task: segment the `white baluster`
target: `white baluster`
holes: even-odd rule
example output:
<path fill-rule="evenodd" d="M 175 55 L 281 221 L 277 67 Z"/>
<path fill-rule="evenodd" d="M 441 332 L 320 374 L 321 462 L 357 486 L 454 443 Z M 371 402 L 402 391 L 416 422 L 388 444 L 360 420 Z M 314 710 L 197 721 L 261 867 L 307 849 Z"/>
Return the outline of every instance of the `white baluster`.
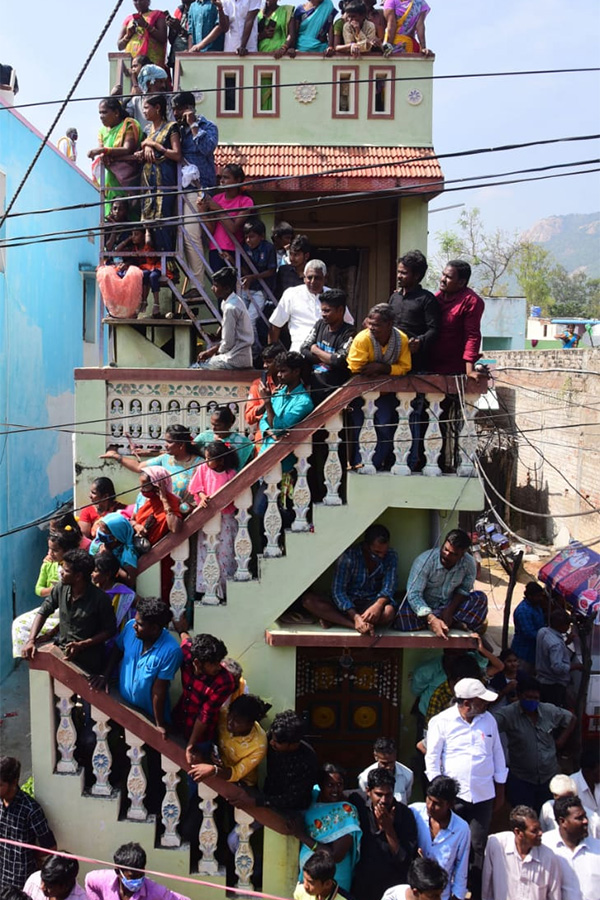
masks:
<path fill-rule="evenodd" d="M 57 772 L 73 774 L 77 773 L 79 768 L 74 758 L 74 754 L 76 747 L 76 730 L 72 720 L 73 698 L 73 691 L 55 679 L 54 684 L 54 691 L 59 699 L 56 704 L 59 714 L 59 722 L 56 733 L 57 746 L 61 757 L 56 766 Z"/>
<path fill-rule="evenodd" d="M 412 440 L 409 421 L 409 416 L 412 411 L 411 402 L 413 398 L 411 395 L 404 393 L 397 393 L 397 397 L 399 402 L 398 409 L 399 421 L 394 436 L 393 444 L 395 459 L 395 464 L 392 466 L 391 473 L 395 475 L 411 475 L 411 471 L 408 465 L 408 461 Z"/>
<path fill-rule="evenodd" d="M 294 487 L 293 504 L 295 515 L 295 519 L 291 526 L 291 530 L 295 532 L 305 532 L 310 531 L 310 524 L 307 520 L 307 515 L 310 507 L 311 499 L 311 495 L 307 479 L 307 473 L 310 466 L 308 458 L 312 452 L 312 446 L 308 443 L 303 443 L 298 446 L 294 452 L 297 458 L 296 468 L 297 474 L 297 479 Z"/>
<path fill-rule="evenodd" d="M 142 740 L 132 732 L 125 730 L 125 740 L 129 747 L 127 755 L 132 763 L 127 778 L 127 784 L 128 796 L 131 801 L 131 805 L 127 813 L 127 819 L 139 821 L 146 821 L 149 816 L 144 805 L 144 799 L 146 794 L 147 780 L 141 763 L 145 755 Z"/>
<path fill-rule="evenodd" d="M 375 403 L 379 396 L 379 392 L 367 392 L 363 395 L 364 399 L 363 411 L 364 419 L 359 436 L 359 444 L 362 467 L 359 471 L 362 474 L 367 474 L 371 475 L 376 474 L 376 469 L 372 462 L 377 443 L 377 435 L 374 424 L 374 419 L 376 411 Z"/>
<path fill-rule="evenodd" d="M 178 765 L 164 755 L 161 755 L 161 765 L 165 773 L 162 780 L 166 787 L 166 791 L 161 806 L 161 817 L 165 830 L 161 837 L 161 847 L 181 847 L 181 839 L 177 831 L 177 827 L 179 823 L 181 814 L 181 806 L 177 792 L 177 786 L 180 781 Z"/>
<path fill-rule="evenodd" d="M 187 560 L 189 557 L 189 539 L 184 539 L 181 543 L 172 550 L 170 555 L 173 561 L 172 571 L 173 573 L 173 583 L 169 595 L 169 603 L 175 620 L 179 620 L 184 613 L 187 603 L 187 593 L 184 581 L 184 577 L 187 570 Z"/>
<path fill-rule="evenodd" d="M 280 492 L 279 485 L 282 476 L 281 471 L 281 465 L 279 463 L 264 476 L 266 487 L 266 497 L 268 503 L 263 522 L 267 544 L 264 550 L 264 557 L 278 557 L 283 554 L 279 544 L 279 540 L 282 524 L 278 501 Z"/>
<path fill-rule="evenodd" d="M 424 446 L 426 458 L 426 464 L 422 471 L 423 476 L 435 477 L 442 474 L 438 461 L 442 447 L 441 433 L 439 424 L 439 420 L 441 413 L 440 405 L 445 396 L 440 393 L 427 393 L 426 398 L 429 403 L 429 408 L 427 412 L 429 422 L 424 440 Z"/>
<path fill-rule="evenodd" d="M 96 781 L 90 790 L 93 796 L 111 796 L 112 788 L 109 782 L 112 762 L 112 755 L 109 748 L 108 737 L 110 731 L 109 718 L 101 709 L 91 706 L 91 716 L 95 723 L 93 729 L 96 735 L 96 742 L 92 757 L 92 768 Z"/>
<path fill-rule="evenodd" d="M 206 556 L 202 570 L 202 574 L 205 587 L 205 593 L 202 601 L 202 605 L 220 605 L 220 585 L 221 573 L 219 561 L 217 555 L 221 525 L 221 516 L 220 511 L 203 526 L 204 539 L 206 548 Z"/>
<path fill-rule="evenodd" d="M 253 578 L 249 568 L 252 553 L 252 543 L 248 526 L 251 516 L 251 510 L 253 498 L 251 488 L 248 488 L 235 498 L 235 504 L 238 510 L 236 516 L 238 524 L 238 530 L 234 544 L 234 549 L 237 568 L 234 577 L 234 581 L 248 581 Z"/>
<path fill-rule="evenodd" d="M 473 403 L 468 402 L 467 398 L 463 396 L 463 404 L 466 417 L 463 427 L 462 432 L 459 437 L 459 464 L 457 468 L 457 475 L 461 477 L 472 477 L 475 473 L 475 467 L 473 461 L 475 455 L 477 444 L 477 437 L 475 425 L 475 417 L 478 410 Z"/>
<path fill-rule="evenodd" d="M 214 819 L 214 813 L 216 806 L 217 793 L 212 789 L 203 783 L 198 783 L 198 789 L 199 803 L 202 814 L 202 822 L 199 833 L 199 848 L 202 855 L 198 865 L 198 873 L 208 875 L 219 874 L 219 866 L 215 858 L 215 852 L 217 847 L 218 833 Z"/>
<path fill-rule="evenodd" d="M 327 493 L 323 501 L 324 505 L 338 506 L 342 504 L 342 499 L 339 493 L 343 473 L 339 456 L 340 432 L 343 426 L 342 416 L 338 413 L 326 422 L 328 433 L 327 441 L 328 453 L 324 468 L 324 479 Z"/>
<path fill-rule="evenodd" d="M 235 853 L 235 871 L 238 876 L 237 888 L 253 888 L 251 877 L 254 867 L 254 855 L 250 843 L 250 839 L 252 832 L 253 817 L 243 810 L 238 808 L 234 808 L 234 815 L 236 823 L 235 830 L 238 839 L 237 846 Z"/>

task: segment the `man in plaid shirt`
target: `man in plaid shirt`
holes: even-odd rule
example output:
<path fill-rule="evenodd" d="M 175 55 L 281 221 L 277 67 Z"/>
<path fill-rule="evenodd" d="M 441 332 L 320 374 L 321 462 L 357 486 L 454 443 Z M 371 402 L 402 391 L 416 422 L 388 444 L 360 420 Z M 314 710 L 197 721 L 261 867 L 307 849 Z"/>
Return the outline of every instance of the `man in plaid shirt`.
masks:
<path fill-rule="evenodd" d="M 30 844 L 37 844 L 41 847 L 51 850 L 56 849 L 56 841 L 39 803 L 19 788 L 19 781 L 21 765 L 17 759 L 5 756 L 0 759 L 0 838 Z M 34 852 L 29 849 L 0 842 L 0 888 L 11 887 L 22 889 L 29 876 L 37 867 Z"/>
<path fill-rule="evenodd" d="M 187 629 L 187 622 L 183 618 L 174 624 L 182 639 L 181 646 L 184 661 L 181 668 L 183 692 L 174 712 L 175 721 L 182 730 L 187 740 L 186 759 L 190 765 L 199 762 L 198 751 L 203 755 L 207 754 L 215 737 L 218 720 L 219 711 L 236 686 L 234 676 L 221 663 L 227 655 L 227 648 L 221 640 L 209 634 L 197 634 L 192 639 Z"/>

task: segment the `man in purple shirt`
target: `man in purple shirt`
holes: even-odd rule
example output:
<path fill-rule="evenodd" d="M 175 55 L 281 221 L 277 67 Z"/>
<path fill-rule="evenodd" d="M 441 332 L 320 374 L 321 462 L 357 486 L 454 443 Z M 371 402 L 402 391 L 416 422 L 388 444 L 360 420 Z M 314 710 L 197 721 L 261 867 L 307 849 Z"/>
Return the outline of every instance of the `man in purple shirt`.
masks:
<path fill-rule="evenodd" d="M 144 873 L 146 865 L 146 853 L 139 843 L 130 842 L 119 847 L 115 852 L 113 858 L 115 865 L 114 871 L 109 869 L 95 870 L 88 873 L 85 880 L 85 888 L 89 900 L 130 900 L 135 894 L 136 900 L 190 900 L 185 895 L 181 895 L 147 878 Z"/>
<path fill-rule="evenodd" d="M 475 365 L 480 356 L 481 334 L 480 324 L 484 308 L 484 300 L 467 286 L 471 276 L 471 267 L 465 260 L 450 260 L 443 271 L 440 281 L 440 290 L 436 295 L 440 310 L 441 320 L 437 339 L 428 352 L 431 372 L 444 375 L 465 375 L 479 383 L 488 376 L 476 370 Z M 442 414 L 440 421 L 443 443 L 440 466 L 445 473 L 455 471 L 458 463 L 458 437 L 463 425 L 462 409 L 457 395 L 448 395 L 441 404 Z"/>

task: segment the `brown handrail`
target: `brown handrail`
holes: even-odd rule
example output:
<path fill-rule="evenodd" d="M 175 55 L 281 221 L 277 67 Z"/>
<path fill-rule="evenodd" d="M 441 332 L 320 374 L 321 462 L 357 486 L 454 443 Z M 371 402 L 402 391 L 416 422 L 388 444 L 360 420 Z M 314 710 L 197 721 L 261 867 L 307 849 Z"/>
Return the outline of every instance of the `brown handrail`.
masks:
<path fill-rule="evenodd" d="M 168 534 L 139 559 L 138 571 L 143 572 L 160 561 L 185 539 L 197 532 L 219 511 L 234 501 L 240 493 L 253 485 L 298 446 L 309 441 L 314 433 L 324 426 L 327 420 L 347 406 L 353 400 L 367 391 L 418 393 L 439 392 L 445 394 L 458 394 L 457 382 L 463 378 L 465 393 L 478 396 L 488 391 L 487 384 L 480 385 L 462 376 L 410 376 L 370 378 L 366 376 L 355 376 L 327 398 L 293 429 L 247 465 L 230 481 L 214 494 L 208 507 L 196 509 L 186 518 L 178 534 Z"/>

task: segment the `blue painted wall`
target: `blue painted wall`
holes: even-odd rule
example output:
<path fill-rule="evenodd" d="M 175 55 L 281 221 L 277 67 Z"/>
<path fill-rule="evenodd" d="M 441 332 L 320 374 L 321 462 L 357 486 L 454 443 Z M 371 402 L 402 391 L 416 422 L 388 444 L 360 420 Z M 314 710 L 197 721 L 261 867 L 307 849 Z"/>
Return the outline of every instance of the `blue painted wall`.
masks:
<path fill-rule="evenodd" d="M 9 248 L 4 251 L 5 270 L 0 273 L 0 470 L 0 535 L 52 512 L 60 504 L 71 497 L 73 485 L 71 435 L 54 430 L 38 430 L 21 434 L 7 434 L 16 425 L 32 426 L 36 429 L 74 421 L 73 368 L 83 365 L 83 279 L 79 267 L 94 269 L 97 263 L 97 245 L 85 235 L 76 239 Z M 9 630 L 14 615 L 36 607 L 38 601 L 33 590 L 46 548 L 46 532 L 38 527 L 32 527 L 0 539 L 0 681 L 13 667 Z M 93 185 L 52 147 L 45 148 L 12 212 L 21 212 L 79 203 L 96 203 L 99 197 Z M 42 137 L 16 113 L 0 107 L 0 172 L 6 176 L 6 204 L 12 197 L 39 145 Z M 94 227 L 98 224 L 98 210 L 93 208 L 41 215 L 26 215 L 8 220 L 0 233 L 3 239 Z"/>

